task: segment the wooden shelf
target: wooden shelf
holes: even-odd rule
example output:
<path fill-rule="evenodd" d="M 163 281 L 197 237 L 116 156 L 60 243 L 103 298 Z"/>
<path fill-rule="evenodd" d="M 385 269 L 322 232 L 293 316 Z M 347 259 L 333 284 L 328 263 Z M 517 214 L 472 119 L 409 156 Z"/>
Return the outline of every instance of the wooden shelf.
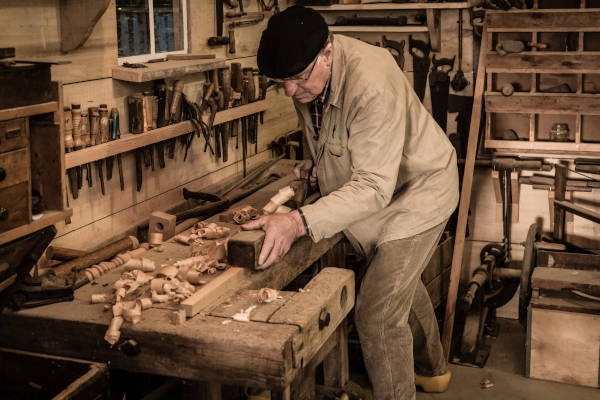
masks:
<path fill-rule="evenodd" d="M 564 10 L 555 9 L 551 10 L 541 10 L 535 11 L 529 10 L 511 11 L 510 17 L 507 17 L 506 12 L 487 11 L 487 26 L 488 32 L 529 32 L 533 31 L 538 32 L 596 32 L 600 31 L 600 10 L 582 9 L 576 10 L 572 9 Z"/>
<path fill-rule="evenodd" d="M 73 214 L 71 208 L 63 211 L 44 211 L 43 215 L 40 219 L 35 220 L 28 224 L 22 225 L 11 230 L 0 233 L 0 245 L 4 244 L 24 236 L 45 228 L 69 217 Z"/>
<path fill-rule="evenodd" d="M 461 9 L 470 8 L 469 3 L 467 2 L 457 2 L 453 3 L 415 3 L 397 4 L 393 3 L 371 4 L 340 4 L 328 6 L 311 6 L 310 8 L 320 11 L 368 11 L 391 10 L 413 10 L 436 9 Z"/>
<path fill-rule="evenodd" d="M 600 55 L 596 52 L 577 53 L 555 52 L 545 52 L 535 51 L 533 52 L 524 52 L 516 54 L 508 54 L 503 56 L 491 52 L 487 54 L 486 61 L 486 71 L 493 73 L 536 73 L 567 74 L 592 74 L 600 72 Z"/>
<path fill-rule="evenodd" d="M 559 114 L 567 114 L 600 115 L 600 94 L 553 93 L 515 93 L 508 97 L 496 92 L 486 92 L 485 97 L 485 103 L 486 111 L 494 113 Z"/>
<path fill-rule="evenodd" d="M 13 108 L 0 110 L 0 121 L 12 119 L 33 116 L 31 115 L 50 113 L 58 111 L 58 102 L 52 101 L 53 102 L 41 103 L 32 105 Z"/>
<path fill-rule="evenodd" d="M 485 147 L 495 149 L 512 150 L 523 151 L 527 152 L 532 151 L 538 152 L 543 151 L 552 153 L 553 152 L 564 154 L 565 152 L 573 154 L 587 153 L 600 154 L 600 143 L 588 143 L 538 141 L 526 141 L 486 139 L 485 142 Z"/>
<path fill-rule="evenodd" d="M 220 68 L 225 68 L 226 64 L 224 59 L 203 59 L 199 60 L 172 60 L 161 62 L 144 64 L 147 68 L 130 68 L 122 66 L 115 66 L 112 70 L 112 78 L 125 81 L 134 82 L 146 82 L 159 79 L 170 78 L 212 70 Z"/>
<path fill-rule="evenodd" d="M 329 30 L 332 32 L 378 32 L 401 33 L 424 32 L 428 32 L 428 28 L 426 26 L 416 25 L 410 25 L 408 26 L 329 26 Z"/>
<path fill-rule="evenodd" d="M 118 154 L 163 141 L 189 133 L 194 131 L 194 127 L 189 120 L 178 123 L 139 134 L 125 134 L 121 136 L 121 139 L 65 154 L 65 168 L 67 169 Z M 230 121 L 266 110 L 268 107 L 268 100 L 261 100 L 249 104 L 218 112 L 215 117 L 214 125 L 218 125 Z M 203 116 L 204 121 L 208 123 L 208 116 Z"/>

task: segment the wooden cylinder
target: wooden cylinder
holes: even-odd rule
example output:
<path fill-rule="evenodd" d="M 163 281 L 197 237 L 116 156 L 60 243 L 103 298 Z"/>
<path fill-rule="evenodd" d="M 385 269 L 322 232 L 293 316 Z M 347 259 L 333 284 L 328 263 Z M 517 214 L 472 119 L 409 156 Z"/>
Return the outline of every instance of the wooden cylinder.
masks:
<path fill-rule="evenodd" d="M 256 87 L 252 68 L 244 68 L 243 71 L 244 78 L 247 79 L 248 83 L 248 102 L 252 102 L 256 100 Z"/>
<path fill-rule="evenodd" d="M 87 252 L 80 250 L 51 245 L 46 249 L 46 254 L 51 254 L 50 259 L 67 261 L 76 258 L 84 256 L 88 253 Z"/>
<path fill-rule="evenodd" d="M 71 151 L 74 145 L 73 134 L 73 127 L 72 114 L 70 108 L 66 107 L 65 106 L 63 116 L 64 114 L 64 139 L 65 147 L 67 151 Z"/>
<path fill-rule="evenodd" d="M 54 271 L 56 275 L 66 275 L 70 273 L 73 268 L 77 271 L 81 270 L 105 260 L 109 259 L 117 254 L 128 250 L 137 248 L 139 245 L 139 241 L 133 236 L 128 236 L 93 252 L 69 261 L 56 267 Z"/>
<path fill-rule="evenodd" d="M 99 110 L 99 117 L 100 143 L 104 143 L 108 142 L 109 138 L 109 118 L 108 109 L 106 104 L 101 104 Z"/>
<path fill-rule="evenodd" d="M 90 119 L 90 145 L 92 146 L 100 143 L 99 133 L 100 115 L 97 107 L 89 107 Z"/>
<path fill-rule="evenodd" d="M 75 149 L 79 149 L 82 145 L 81 134 L 81 108 L 80 104 L 72 104 L 71 107 L 72 118 L 73 130 L 72 137 L 73 135 L 73 145 Z"/>
<path fill-rule="evenodd" d="M 91 146 L 90 145 L 90 128 L 88 114 L 87 112 L 82 112 L 81 115 L 81 122 L 80 126 L 81 130 L 81 138 L 82 146 L 87 147 Z"/>
<path fill-rule="evenodd" d="M 171 104 L 170 115 L 170 120 L 172 123 L 179 122 L 180 118 L 180 109 L 182 94 L 183 87 L 184 85 L 182 81 L 177 81 L 174 85 L 173 96 Z"/>

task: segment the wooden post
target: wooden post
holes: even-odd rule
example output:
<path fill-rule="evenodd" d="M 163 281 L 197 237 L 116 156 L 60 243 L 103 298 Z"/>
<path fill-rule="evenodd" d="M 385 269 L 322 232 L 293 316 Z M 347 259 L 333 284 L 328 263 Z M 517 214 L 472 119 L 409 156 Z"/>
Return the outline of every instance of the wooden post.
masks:
<path fill-rule="evenodd" d="M 561 201 L 565 200 L 566 180 L 567 175 L 566 166 L 559 164 L 555 164 L 555 180 L 554 184 L 555 188 L 555 192 L 554 201 Z M 565 215 L 565 210 L 554 205 L 554 226 L 553 235 L 554 239 L 564 241 L 565 237 L 564 231 Z"/>
<path fill-rule="evenodd" d="M 445 358 L 449 359 L 458 289 L 464 249 L 467 221 L 470 202 L 474 168 L 476 156 L 482 109 L 482 99 L 485 83 L 485 73 L 487 34 L 487 29 L 484 23 L 481 43 L 479 63 L 475 88 L 471 121 L 460 200 L 455 242 L 450 277 L 443 329 L 442 342 Z"/>
<path fill-rule="evenodd" d="M 337 338 L 335 347 L 326 357 L 323 362 L 324 378 L 324 385 L 336 387 L 344 389 L 349 380 L 348 340 L 348 332 L 347 321 L 345 318 L 334 333 Z"/>

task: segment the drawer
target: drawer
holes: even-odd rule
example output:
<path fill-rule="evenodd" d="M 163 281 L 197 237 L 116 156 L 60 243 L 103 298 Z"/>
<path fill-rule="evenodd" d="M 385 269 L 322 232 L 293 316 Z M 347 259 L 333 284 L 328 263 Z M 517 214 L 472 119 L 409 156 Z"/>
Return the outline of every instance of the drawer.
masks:
<path fill-rule="evenodd" d="M 0 189 L 0 233 L 28 223 L 30 222 L 29 202 L 29 182 L 23 182 L 16 185 Z"/>
<path fill-rule="evenodd" d="M 30 165 L 29 152 L 28 148 L 24 148 L 4 153 L 0 153 L 0 189 L 6 187 L 13 186 L 19 183 L 24 182 L 29 180 L 29 171 Z"/>
<path fill-rule="evenodd" d="M 27 124 L 25 118 L 20 118 L 4 121 L 0 121 L 0 153 L 22 148 L 27 146 L 28 142 Z"/>

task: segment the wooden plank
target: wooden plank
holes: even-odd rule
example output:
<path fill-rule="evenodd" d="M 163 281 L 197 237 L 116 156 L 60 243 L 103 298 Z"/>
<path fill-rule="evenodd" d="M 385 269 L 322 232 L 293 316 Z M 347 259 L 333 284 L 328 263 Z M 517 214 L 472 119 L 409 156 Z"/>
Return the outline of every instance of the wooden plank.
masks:
<path fill-rule="evenodd" d="M 487 54 L 486 68 L 488 72 L 497 73 L 556 73 L 575 74 L 579 73 L 592 74 L 600 72 L 600 54 L 595 53 L 591 54 L 587 53 L 581 54 L 570 54 L 563 52 L 525 52 L 514 54 L 501 55 L 494 53 Z"/>
<path fill-rule="evenodd" d="M 455 310 L 463 258 L 466 230 L 473 180 L 473 175 L 477 150 L 483 103 L 483 94 L 485 86 L 485 75 L 486 55 L 485 47 L 487 43 L 487 31 L 484 24 L 481 41 L 480 56 L 475 86 L 474 97 L 466 156 L 458 213 L 457 224 L 453 253 L 449 288 L 445 311 L 442 340 L 446 361 L 449 357 L 455 314 Z"/>
<path fill-rule="evenodd" d="M 218 300 L 230 294 L 230 291 L 235 289 L 244 278 L 247 272 L 244 268 L 231 267 L 205 285 L 201 286 L 193 295 L 180 304 L 180 308 L 185 310 L 187 318 L 192 317 L 216 302 Z"/>
<path fill-rule="evenodd" d="M 600 330 L 600 316 L 594 315 L 543 309 L 532 307 L 530 311 L 530 324 L 527 345 L 529 352 L 527 371 L 528 377 L 547 380 L 595 387 L 599 387 L 600 341 L 597 334 Z"/>
<path fill-rule="evenodd" d="M 428 28 L 425 26 L 416 25 L 400 26 L 358 26 L 355 25 L 351 26 L 329 26 L 329 32 L 365 32 L 388 33 L 403 33 L 424 32 L 428 32 Z"/>
<path fill-rule="evenodd" d="M 591 32 L 600 31 L 600 26 L 598 22 L 600 19 L 600 11 L 596 10 L 584 10 L 560 10 L 560 12 L 550 12 L 550 10 L 529 11 L 523 12 L 501 12 L 503 13 L 490 12 L 486 14 L 486 18 L 488 25 L 488 32 L 523 32 L 534 30 L 538 32 Z"/>
<path fill-rule="evenodd" d="M 195 131 L 191 121 L 185 121 L 156 129 L 140 134 L 123 134 L 119 140 L 112 141 L 65 154 L 65 168 L 67 169 L 90 162 L 103 159 L 110 156 L 126 152 L 152 144 L 160 142 Z M 268 109 L 269 100 L 261 100 L 256 102 L 222 111 L 217 112 L 214 123 L 216 125 L 233 120 Z M 205 116 L 205 122 L 208 122 L 208 116 Z"/>
<path fill-rule="evenodd" d="M 13 119 L 23 117 L 27 117 L 38 114 L 42 114 L 54 112 L 58 111 L 58 102 L 54 101 L 50 102 L 32 105 L 0 110 L 0 121 L 5 120 Z"/>
<path fill-rule="evenodd" d="M 600 255 L 596 254 L 573 253 L 562 251 L 554 251 L 542 249 L 537 245 L 541 242 L 536 243 L 537 253 L 537 265 L 544 267 L 576 269 L 597 269 L 600 264 Z"/>
<path fill-rule="evenodd" d="M 580 290 L 588 294 L 597 296 L 600 295 L 600 270 L 588 270 L 538 267 L 535 268 L 532 276 L 531 285 L 532 289 L 543 289 L 556 291 L 567 290 Z"/>
<path fill-rule="evenodd" d="M 569 212 L 584 218 L 597 223 L 600 223 L 600 213 L 581 206 L 573 203 L 570 201 L 563 201 L 555 200 L 554 204 L 568 212 Z"/>
<path fill-rule="evenodd" d="M 293 343 L 294 359 L 294 366 L 301 366 L 308 362 L 318 351 L 354 306 L 355 291 L 354 284 L 354 274 L 351 270 L 336 268 L 325 268 L 305 286 L 304 291 L 297 294 L 274 314 L 268 321 L 272 324 L 285 324 L 298 326 L 300 330 Z"/>
<path fill-rule="evenodd" d="M 146 82 L 159 79 L 175 78 L 185 75 L 193 74 L 226 67 L 225 59 L 207 59 L 202 60 L 171 60 L 163 62 L 153 63 L 145 63 L 146 68 L 129 68 L 122 66 L 116 66 L 112 68 L 112 78 L 125 81 L 134 82 Z"/>
<path fill-rule="evenodd" d="M 31 118 L 30 127 L 31 167 L 32 189 L 36 189 L 41 195 L 47 208 L 55 210 L 63 210 L 65 207 L 63 196 L 65 169 L 63 168 L 64 162 L 64 150 L 61 146 L 63 135 L 61 135 L 61 125 L 44 122 L 38 122 Z"/>
<path fill-rule="evenodd" d="M 490 113 L 525 113 L 548 114 L 579 114 L 600 115 L 600 96 L 589 94 L 548 94 L 538 93 L 534 94 L 526 93 L 515 93 L 510 97 L 503 96 L 499 93 L 492 93 L 488 92 L 485 96 L 485 102 L 486 112 Z"/>
<path fill-rule="evenodd" d="M 541 296 L 533 294 L 530 303 L 531 307 L 571 312 L 600 315 L 600 302 L 589 300 L 583 297 L 575 295 L 567 296 L 551 295 L 553 296 Z"/>
<path fill-rule="evenodd" d="M 563 142 L 538 141 L 534 142 L 525 141 L 499 140 L 491 139 L 485 141 L 485 147 L 488 148 L 503 149 L 529 151 L 544 151 L 564 154 L 566 153 L 582 155 L 584 154 L 597 155 L 600 153 L 600 143 L 585 143 Z"/>
<path fill-rule="evenodd" d="M 64 220 L 72 215 L 72 209 L 61 211 L 44 211 L 43 215 L 40 219 L 35 220 L 28 224 L 20 226 L 8 231 L 0 233 L 0 245 L 7 243 L 20 237 L 27 235 Z"/>

